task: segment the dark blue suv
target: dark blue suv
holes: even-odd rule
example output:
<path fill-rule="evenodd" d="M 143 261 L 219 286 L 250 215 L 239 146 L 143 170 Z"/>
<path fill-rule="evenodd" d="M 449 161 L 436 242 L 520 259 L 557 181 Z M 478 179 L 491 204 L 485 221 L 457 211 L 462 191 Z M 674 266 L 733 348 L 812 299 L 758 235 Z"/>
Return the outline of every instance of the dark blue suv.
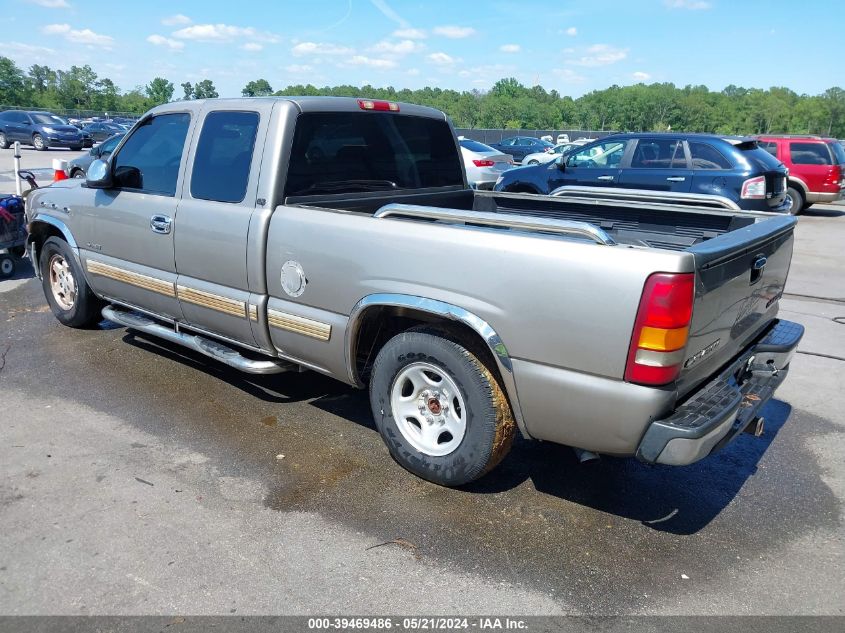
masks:
<path fill-rule="evenodd" d="M 86 142 L 80 130 L 57 115 L 48 112 L 32 111 L 10 111 L 0 112 L 0 148 L 6 149 L 15 141 L 33 146 L 36 150 L 43 151 L 53 147 L 66 147 L 72 150 L 81 150 Z"/>
<path fill-rule="evenodd" d="M 787 168 L 752 139 L 724 137 L 703 134 L 627 133 L 610 135 L 565 154 L 551 163 L 508 170 L 496 181 L 495 190 L 501 191 L 549 194 L 561 187 L 608 187 L 716 195 L 727 198 L 745 210 L 787 212 L 790 206 L 787 196 Z"/>

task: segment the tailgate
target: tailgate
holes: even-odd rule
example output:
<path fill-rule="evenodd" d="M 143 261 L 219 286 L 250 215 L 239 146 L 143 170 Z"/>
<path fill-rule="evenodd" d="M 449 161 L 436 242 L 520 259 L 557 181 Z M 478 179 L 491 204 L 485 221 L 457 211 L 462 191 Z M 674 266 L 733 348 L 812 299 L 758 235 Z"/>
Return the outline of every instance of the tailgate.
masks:
<path fill-rule="evenodd" d="M 688 249 L 696 258 L 696 293 L 684 365 L 677 383 L 679 395 L 683 396 L 728 363 L 772 322 L 777 312 L 779 299 L 783 292 L 792 256 L 795 218 L 786 216 L 767 219 L 698 244 Z"/>

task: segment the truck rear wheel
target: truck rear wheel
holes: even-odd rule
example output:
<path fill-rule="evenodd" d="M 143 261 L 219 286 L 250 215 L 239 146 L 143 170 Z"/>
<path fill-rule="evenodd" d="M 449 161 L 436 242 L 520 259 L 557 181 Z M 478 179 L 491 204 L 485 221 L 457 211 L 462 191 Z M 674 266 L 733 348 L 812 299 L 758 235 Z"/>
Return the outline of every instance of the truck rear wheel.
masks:
<path fill-rule="evenodd" d="M 508 452 L 515 434 L 515 425 L 507 398 L 489 368 L 470 350 L 444 333 L 430 328 L 416 328 L 393 337 L 380 351 L 373 366 L 370 384 L 370 400 L 377 427 L 391 454 L 398 463 L 411 472 L 431 482 L 447 486 L 458 486 L 479 478 L 494 468 Z"/>
<path fill-rule="evenodd" d="M 39 262 L 42 278 L 42 286 L 49 305 L 56 318 L 63 324 L 75 328 L 87 327 L 97 323 L 102 319 L 100 312 L 102 304 L 89 287 L 75 258 L 66 242 L 56 237 L 48 238 L 42 247 Z"/>

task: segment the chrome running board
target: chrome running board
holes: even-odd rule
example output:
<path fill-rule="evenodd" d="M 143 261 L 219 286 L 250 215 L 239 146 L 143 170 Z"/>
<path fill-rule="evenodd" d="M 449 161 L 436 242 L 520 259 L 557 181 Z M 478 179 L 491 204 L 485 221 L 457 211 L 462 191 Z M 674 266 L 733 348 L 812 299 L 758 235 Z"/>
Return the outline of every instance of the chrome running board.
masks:
<path fill-rule="evenodd" d="M 246 358 L 238 351 L 224 344 L 205 337 L 177 331 L 139 313 L 122 310 L 114 306 L 108 306 L 102 309 L 102 316 L 108 320 L 138 331 L 179 344 L 246 373 L 257 374 L 272 374 L 298 370 L 297 366 L 291 363 L 274 359 L 258 360 Z"/>

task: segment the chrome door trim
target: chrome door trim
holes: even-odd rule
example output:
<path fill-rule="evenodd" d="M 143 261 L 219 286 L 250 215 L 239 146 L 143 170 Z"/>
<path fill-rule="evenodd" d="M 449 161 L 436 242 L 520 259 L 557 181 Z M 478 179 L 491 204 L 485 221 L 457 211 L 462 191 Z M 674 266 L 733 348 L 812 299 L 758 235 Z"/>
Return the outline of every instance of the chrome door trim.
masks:
<path fill-rule="evenodd" d="M 323 341 L 329 341 L 331 336 L 331 325 L 323 322 L 293 314 L 272 309 L 268 309 L 267 312 L 268 323 L 271 327 L 299 334 Z"/>
<path fill-rule="evenodd" d="M 513 371 L 513 363 L 504 342 L 488 323 L 476 315 L 460 307 L 444 302 L 417 296 L 389 293 L 368 295 L 357 303 L 350 314 L 345 336 L 345 349 L 347 370 L 351 383 L 360 387 L 365 386 L 358 375 L 355 361 L 357 354 L 356 345 L 362 316 L 367 309 L 377 306 L 394 307 L 405 307 L 432 314 L 462 323 L 480 335 L 490 350 L 495 360 L 511 405 L 515 419 L 520 430 L 526 438 L 531 438 L 525 427 L 519 401 Z"/>
<path fill-rule="evenodd" d="M 90 274 L 105 277 L 153 292 L 174 298 L 177 296 L 174 283 L 165 280 L 125 269 L 101 262 L 97 260 L 88 258 L 86 262 L 86 269 Z"/>

